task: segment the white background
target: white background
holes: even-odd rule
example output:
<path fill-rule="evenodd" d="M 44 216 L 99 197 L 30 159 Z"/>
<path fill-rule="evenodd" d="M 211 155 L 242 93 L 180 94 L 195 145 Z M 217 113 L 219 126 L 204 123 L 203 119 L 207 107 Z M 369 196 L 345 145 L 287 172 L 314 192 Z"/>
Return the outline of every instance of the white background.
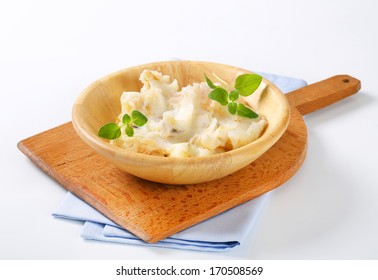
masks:
<path fill-rule="evenodd" d="M 1 123 L 0 184 L 0 259 L 378 259 L 378 183 L 377 146 L 378 140 L 377 71 L 378 61 L 377 4 L 374 0 L 262 1 L 198 1 L 145 0 L 141 1 L 0 1 L 0 119 Z M 31 163 L 16 147 L 18 141 L 71 120 L 71 107 L 78 94 L 91 82 L 111 72 L 134 65 L 176 58 L 192 60 L 213 61 L 258 71 L 278 74 L 305 79 L 310 83 L 338 74 L 349 74 L 362 80 L 362 89 L 358 94 L 305 117 L 308 128 L 308 153 L 305 163 L 293 178 L 272 193 L 254 228 L 243 245 L 227 253 L 201 253 L 84 241 L 80 238 L 81 224 L 53 219 L 50 214 L 65 194 L 65 190 Z"/>

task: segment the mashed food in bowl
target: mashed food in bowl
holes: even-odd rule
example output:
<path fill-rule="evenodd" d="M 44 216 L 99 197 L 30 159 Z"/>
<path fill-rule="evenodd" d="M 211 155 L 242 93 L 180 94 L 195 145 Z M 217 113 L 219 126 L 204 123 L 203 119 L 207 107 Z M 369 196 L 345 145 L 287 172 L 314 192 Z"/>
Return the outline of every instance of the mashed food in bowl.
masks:
<path fill-rule="evenodd" d="M 252 119 L 230 114 L 226 107 L 207 97 L 212 89 L 205 83 L 194 83 L 180 89 L 176 80 L 171 80 L 170 76 L 164 75 L 158 71 L 144 70 L 140 76 L 140 81 L 144 84 L 140 92 L 124 92 L 120 98 L 122 111 L 118 119 L 121 126 L 123 114 L 130 114 L 134 110 L 140 111 L 148 118 L 148 122 L 142 127 L 134 127 L 134 137 L 127 136 L 125 131 L 121 131 L 121 137 L 110 142 L 114 145 L 137 152 L 152 155 L 171 157 L 190 157 L 205 156 L 232 150 L 247 144 L 259 138 L 267 125 L 266 117 L 260 115 L 258 118 Z M 258 90 L 262 91 L 266 85 L 262 82 Z M 242 97 L 238 101 L 245 102 Z"/>

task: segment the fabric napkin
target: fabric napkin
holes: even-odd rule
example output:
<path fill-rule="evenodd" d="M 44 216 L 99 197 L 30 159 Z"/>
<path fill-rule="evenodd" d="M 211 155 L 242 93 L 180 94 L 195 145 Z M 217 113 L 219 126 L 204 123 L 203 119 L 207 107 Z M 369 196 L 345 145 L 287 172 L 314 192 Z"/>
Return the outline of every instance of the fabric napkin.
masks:
<path fill-rule="evenodd" d="M 125 244 L 188 250 L 222 252 L 241 245 L 250 231 L 264 204 L 269 194 L 269 193 L 263 195 L 191 227 L 153 244 L 147 243 L 116 224 L 104 216 L 96 210 L 74 195 L 68 192 L 61 203 L 53 213 L 53 217 L 79 221 L 84 224 L 81 236 L 87 240 L 92 240 Z M 259 73 L 272 82 L 285 93 L 302 87 L 308 84 L 304 80 L 265 73 Z"/>

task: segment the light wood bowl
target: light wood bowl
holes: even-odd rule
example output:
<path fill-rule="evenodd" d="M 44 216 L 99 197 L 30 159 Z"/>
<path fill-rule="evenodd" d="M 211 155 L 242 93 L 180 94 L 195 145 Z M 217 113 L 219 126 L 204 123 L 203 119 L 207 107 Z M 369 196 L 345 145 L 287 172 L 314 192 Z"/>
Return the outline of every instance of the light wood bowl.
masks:
<path fill-rule="evenodd" d="M 270 82 L 264 79 L 267 86 L 258 99 L 258 112 L 264 115 L 268 121 L 268 125 L 262 136 L 256 140 L 244 146 L 234 150 L 209 156 L 188 158 L 173 158 L 147 155 L 126 150 L 115 146 L 97 136 L 98 129 L 107 122 L 114 122 L 121 111 L 120 96 L 125 91 L 140 91 L 142 85 L 138 78 L 144 69 L 157 70 L 169 75 L 178 81 L 180 87 L 197 82 L 203 82 L 205 73 L 210 77 L 214 73 L 232 85 L 236 77 L 242 74 L 252 72 L 231 66 L 214 63 L 189 61 L 169 61 L 142 65 L 125 69 L 109 75 L 94 82 L 81 93 L 73 106 L 72 121 L 75 129 L 81 139 L 101 155 L 109 160 L 115 165 L 126 172 L 151 181 L 170 184 L 191 184 L 211 181 L 228 175 L 250 164 L 265 152 L 282 136 L 288 125 L 290 117 L 290 108 L 286 98 L 279 89 Z M 253 94 L 247 100 L 252 99 Z"/>

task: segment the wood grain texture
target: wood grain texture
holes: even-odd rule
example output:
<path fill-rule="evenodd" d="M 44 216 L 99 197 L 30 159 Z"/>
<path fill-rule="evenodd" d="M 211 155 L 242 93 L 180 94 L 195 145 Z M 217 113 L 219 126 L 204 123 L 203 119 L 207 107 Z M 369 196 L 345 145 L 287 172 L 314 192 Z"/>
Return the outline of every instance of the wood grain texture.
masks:
<path fill-rule="evenodd" d="M 206 183 L 191 185 L 167 185 L 150 182 L 128 174 L 115 167 L 96 153 L 77 136 L 70 122 L 66 124 L 19 142 L 19 148 L 35 163 L 67 189 L 91 205 L 113 221 L 132 232 L 147 242 L 155 242 L 197 223 L 262 194 L 282 184 L 294 174 L 303 161 L 306 149 L 306 127 L 299 112 L 295 112 L 292 117 L 292 121 L 283 137 L 272 148 L 256 161 L 245 168 L 222 179 Z"/>
<path fill-rule="evenodd" d="M 291 107 L 291 117 L 289 125 L 282 137 L 271 148 L 255 161 L 246 167 L 219 180 L 199 184 L 187 185 L 167 185 L 144 180 L 120 170 L 96 153 L 78 137 L 70 122 L 19 142 L 18 147 L 24 153 L 35 163 L 64 187 L 91 205 L 106 216 L 121 226 L 148 242 L 155 242 L 269 191 L 279 186 L 294 175 L 305 159 L 307 143 L 307 130 L 301 114 L 296 108 L 303 104 L 292 98 L 298 93 L 288 94 L 289 103 L 296 105 Z M 328 80 L 322 82 L 315 87 L 311 86 L 303 88 L 300 94 L 311 95 L 316 101 L 316 91 L 323 92 L 323 88 L 328 86 Z M 320 102 L 324 105 L 309 105 L 302 112 L 308 112 L 318 109 L 328 103 Z M 337 89 L 324 94 L 334 98 L 334 94 L 340 99 Z M 356 91 L 358 87 L 352 86 L 346 90 L 350 92 Z M 311 104 L 317 103 L 310 99 Z"/>
<path fill-rule="evenodd" d="M 260 137 L 256 140 L 236 149 L 225 152 L 207 156 L 182 158 L 176 157 L 153 156 L 139 153 L 110 144 L 108 140 L 101 139 L 97 133 L 101 126 L 110 121 L 114 121 L 121 112 L 120 103 L 120 97 L 123 92 L 139 91 L 141 87 L 140 76 L 145 69 L 156 70 L 177 80 L 180 86 L 203 82 L 205 73 L 214 80 L 213 73 L 219 75 L 223 80 L 232 85 L 240 74 L 252 73 L 251 72 L 237 67 L 215 63 L 192 61 L 165 61 L 127 68 L 104 77 L 96 81 L 86 88 L 78 97 L 73 107 L 72 114 L 72 122 L 75 129 L 81 139 L 94 149 L 98 153 L 126 172 L 151 181 L 172 184 L 189 184 L 206 182 L 221 178 L 246 166 L 252 162 L 272 146 L 282 136 L 289 122 L 290 114 L 290 107 L 287 100 L 280 90 L 271 83 L 264 79 L 266 86 L 263 92 L 246 97 L 241 96 L 250 106 L 267 119 L 268 125 Z M 148 117 L 150 112 L 143 111 Z M 209 98 L 205 94 L 202 98 Z M 142 110 L 150 110 L 146 108 Z"/>
<path fill-rule="evenodd" d="M 348 75 L 337 75 L 313 84 L 309 85 L 305 87 L 291 92 L 286 95 L 291 105 L 295 107 L 304 115 L 312 112 L 327 106 L 353 94 L 359 91 L 361 87 L 361 82 L 357 79 Z"/>

